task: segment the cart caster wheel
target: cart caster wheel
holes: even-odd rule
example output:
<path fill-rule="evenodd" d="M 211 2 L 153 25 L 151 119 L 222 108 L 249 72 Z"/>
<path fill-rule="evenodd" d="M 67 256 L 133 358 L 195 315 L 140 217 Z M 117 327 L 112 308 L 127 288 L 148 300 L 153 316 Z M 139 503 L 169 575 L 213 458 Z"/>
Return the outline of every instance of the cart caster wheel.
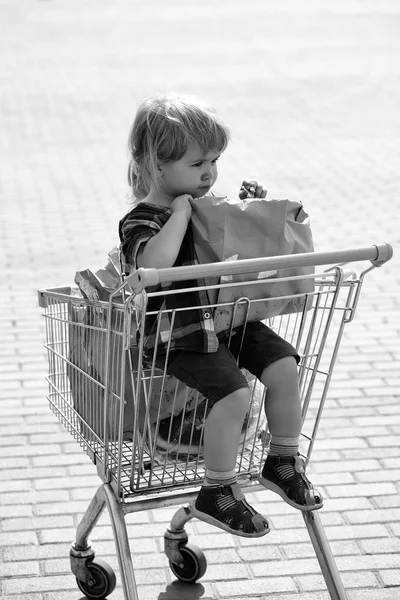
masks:
<path fill-rule="evenodd" d="M 89 571 L 92 577 L 93 581 L 91 585 L 87 582 L 82 581 L 77 578 L 77 584 L 81 592 L 90 600 L 105 600 L 114 590 L 116 586 L 116 577 L 114 571 L 108 563 L 100 559 L 96 559 L 87 562 L 85 566 Z"/>
<path fill-rule="evenodd" d="M 190 543 L 179 546 L 179 550 L 183 558 L 184 563 L 179 565 L 170 561 L 170 567 L 175 576 L 181 581 L 187 583 L 194 583 L 205 574 L 207 566 L 206 558 L 202 550 L 195 545 Z"/>

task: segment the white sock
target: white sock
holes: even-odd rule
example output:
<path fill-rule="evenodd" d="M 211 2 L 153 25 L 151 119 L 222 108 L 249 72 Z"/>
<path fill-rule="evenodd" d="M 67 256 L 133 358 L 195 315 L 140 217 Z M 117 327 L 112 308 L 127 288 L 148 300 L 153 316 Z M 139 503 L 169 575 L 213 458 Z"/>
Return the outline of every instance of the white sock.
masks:
<path fill-rule="evenodd" d="M 269 449 L 268 454 L 275 456 L 294 456 L 298 454 L 299 448 L 299 437 L 280 437 L 272 435 L 270 441 Z"/>
<path fill-rule="evenodd" d="M 235 469 L 225 472 L 214 471 L 207 468 L 205 474 L 205 478 L 202 486 L 205 486 L 230 485 L 236 482 L 237 478 Z"/>

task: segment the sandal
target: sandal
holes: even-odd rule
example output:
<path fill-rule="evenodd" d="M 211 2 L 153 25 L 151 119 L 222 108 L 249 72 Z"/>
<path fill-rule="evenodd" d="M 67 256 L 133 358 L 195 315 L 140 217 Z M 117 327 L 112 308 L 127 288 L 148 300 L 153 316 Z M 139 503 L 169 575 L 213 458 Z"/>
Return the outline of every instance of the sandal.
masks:
<path fill-rule="evenodd" d="M 268 521 L 260 514 L 255 511 L 247 502 L 238 483 L 234 483 L 230 485 L 202 486 L 195 502 L 192 506 L 192 514 L 199 519 L 222 529 L 232 534 L 244 537 L 261 537 L 270 532 Z"/>
<path fill-rule="evenodd" d="M 312 484 L 305 475 L 305 462 L 301 455 L 297 454 L 296 456 L 275 456 L 269 455 L 259 476 L 260 483 L 266 488 L 278 494 L 290 505 L 302 511 L 311 511 L 319 509 L 323 506 L 323 500 L 322 495 L 318 490 L 314 489 Z"/>

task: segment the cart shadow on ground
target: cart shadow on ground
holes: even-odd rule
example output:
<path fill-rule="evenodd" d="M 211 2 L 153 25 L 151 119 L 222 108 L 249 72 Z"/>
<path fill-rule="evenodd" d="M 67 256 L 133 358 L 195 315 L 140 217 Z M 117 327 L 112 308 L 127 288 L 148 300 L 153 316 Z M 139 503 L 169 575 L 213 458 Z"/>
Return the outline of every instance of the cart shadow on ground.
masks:
<path fill-rule="evenodd" d="M 203 600 L 214 600 L 214 598 L 207 596 L 208 597 L 203 596 L 205 592 L 205 588 L 200 584 L 191 584 L 183 583 L 177 580 L 166 586 L 165 592 L 161 592 L 155 600 L 197 600 L 201 598 Z M 81 596 L 76 600 L 88 600 L 86 596 Z M 107 596 L 107 600 L 112 600 L 112 595 Z"/>
<path fill-rule="evenodd" d="M 184 583 L 177 580 L 166 586 L 165 592 L 161 592 L 156 600 L 196 600 L 202 598 L 202 600 L 215 600 L 209 596 L 205 597 L 203 596 L 205 592 L 205 588 L 200 583 L 190 584 Z"/>
<path fill-rule="evenodd" d="M 203 596 L 205 592 L 205 588 L 200 584 L 191 584 L 183 583 L 177 580 L 166 586 L 165 592 L 161 592 L 158 596 L 156 600 L 197 600 L 201 598 L 203 600 L 214 600 L 214 598 L 207 596 L 208 597 Z M 87 600 L 87 596 L 81 596 L 76 600 Z M 112 600 L 112 594 L 106 598 Z"/>

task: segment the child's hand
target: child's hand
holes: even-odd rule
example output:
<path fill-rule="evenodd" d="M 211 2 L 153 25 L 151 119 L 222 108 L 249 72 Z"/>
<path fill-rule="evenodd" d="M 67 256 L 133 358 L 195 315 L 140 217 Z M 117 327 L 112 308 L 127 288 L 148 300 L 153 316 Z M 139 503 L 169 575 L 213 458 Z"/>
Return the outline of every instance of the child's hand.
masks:
<path fill-rule="evenodd" d="M 181 212 L 184 213 L 188 223 L 190 221 L 192 210 L 190 202 L 193 199 L 191 195 L 187 194 L 183 194 L 175 198 L 171 204 L 170 210 L 172 214 Z"/>
<path fill-rule="evenodd" d="M 244 200 L 250 197 L 253 198 L 265 198 L 267 194 L 267 190 L 261 183 L 256 180 L 243 180 L 239 193 L 239 198 Z"/>

